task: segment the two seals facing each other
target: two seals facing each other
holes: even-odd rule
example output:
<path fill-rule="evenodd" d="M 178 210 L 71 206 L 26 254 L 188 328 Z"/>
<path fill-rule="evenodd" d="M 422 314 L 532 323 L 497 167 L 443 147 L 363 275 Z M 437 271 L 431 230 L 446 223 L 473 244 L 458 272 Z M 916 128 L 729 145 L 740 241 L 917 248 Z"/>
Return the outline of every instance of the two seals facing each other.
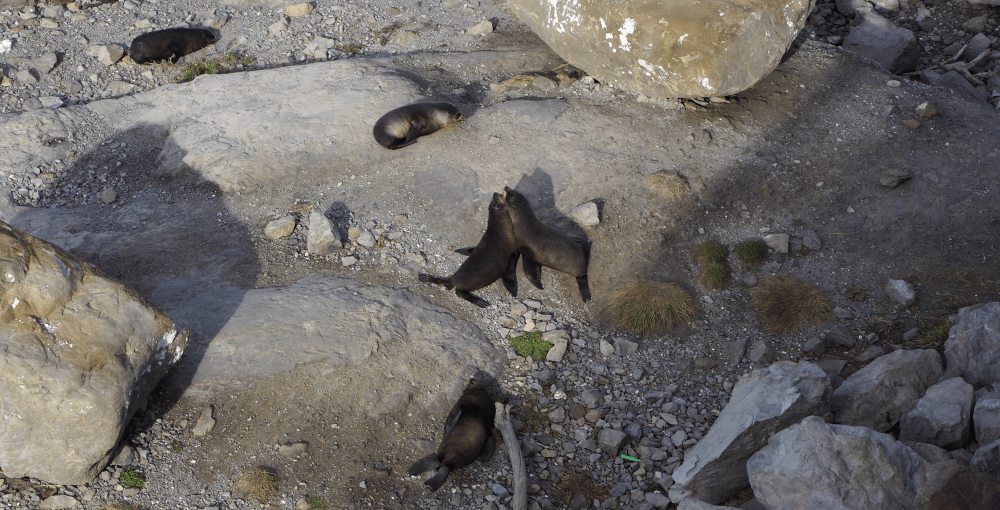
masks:
<path fill-rule="evenodd" d="M 419 103 L 408 105 L 392 110 L 381 117 L 376 123 L 373 129 L 373 136 L 379 144 L 388 149 L 398 149 L 416 143 L 418 137 L 430 134 L 464 120 L 464 116 L 456 106 L 446 102 L 436 102 L 432 103 Z"/>
<path fill-rule="evenodd" d="M 180 57 L 197 51 L 217 41 L 216 35 L 211 30 L 200 28 L 170 28 L 141 34 L 132 41 L 129 50 L 129 54 L 133 61 L 140 63 L 151 63 L 168 60 L 175 64 Z"/>
<path fill-rule="evenodd" d="M 487 392 L 481 388 L 475 379 L 470 379 L 467 387 L 448 415 L 446 422 L 444 435 L 436 453 L 428 455 L 415 463 L 408 469 L 408 474 L 414 476 L 437 467 L 438 472 L 424 483 L 433 491 L 438 490 L 444 482 L 451 471 L 467 466 L 478 458 L 485 462 L 491 459 L 495 449 L 495 439 L 493 434 L 495 407 Z"/>
<path fill-rule="evenodd" d="M 486 230 L 475 248 L 469 250 L 468 257 L 450 278 L 443 278 L 424 273 L 419 274 L 418 278 L 421 282 L 438 284 L 454 290 L 458 296 L 483 308 L 489 306 L 489 302 L 471 292 L 486 287 L 500 278 L 511 295 L 516 297 L 517 291 L 516 270 L 519 253 L 514 229 L 503 198 L 499 193 L 494 193 L 489 206 L 489 213 Z"/>

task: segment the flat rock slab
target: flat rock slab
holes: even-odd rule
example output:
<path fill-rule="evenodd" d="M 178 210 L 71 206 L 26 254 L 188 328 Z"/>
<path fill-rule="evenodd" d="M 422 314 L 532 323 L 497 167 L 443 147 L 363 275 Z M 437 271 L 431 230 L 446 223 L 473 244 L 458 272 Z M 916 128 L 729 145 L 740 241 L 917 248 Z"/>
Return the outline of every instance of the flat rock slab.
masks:
<path fill-rule="evenodd" d="M 209 337 L 199 337 L 171 375 L 171 381 L 182 384 L 188 396 L 207 396 L 226 389 L 243 386 L 253 381 L 289 372 L 301 365 L 319 364 L 331 370 L 361 365 L 376 355 L 390 360 L 395 378 L 417 385 L 404 392 L 390 391 L 379 403 L 397 408 L 405 407 L 414 391 L 422 385 L 469 377 L 478 369 L 497 375 L 502 369 L 502 355 L 476 326 L 454 316 L 451 312 L 408 290 L 396 290 L 380 286 L 366 286 L 356 280 L 313 274 L 290 286 L 249 290 L 242 294 L 232 294 L 222 287 L 217 293 L 186 294 L 181 286 L 165 287 L 153 296 L 166 308 L 190 321 L 194 330 L 219 332 Z M 231 296 L 241 300 L 229 316 L 217 314 L 213 301 L 226 300 Z"/>

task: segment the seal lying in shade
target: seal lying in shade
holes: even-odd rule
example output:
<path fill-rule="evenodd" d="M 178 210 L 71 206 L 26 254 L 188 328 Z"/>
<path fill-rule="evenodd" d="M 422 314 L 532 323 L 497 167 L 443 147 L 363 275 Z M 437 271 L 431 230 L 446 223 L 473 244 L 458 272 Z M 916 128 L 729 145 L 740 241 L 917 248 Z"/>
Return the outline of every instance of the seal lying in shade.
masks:
<path fill-rule="evenodd" d="M 448 415 L 443 438 L 436 453 L 428 455 L 415 463 L 408 469 L 408 474 L 414 476 L 434 468 L 438 469 L 437 473 L 424 483 L 433 491 L 439 490 L 450 472 L 468 465 L 478 458 L 485 462 L 491 458 L 495 450 L 495 440 L 493 433 L 495 406 L 486 391 L 481 388 L 475 379 L 470 379 L 467 387 Z"/>
<path fill-rule="evenodd" d="M 175 64 L 180 57 L 197 51 L 216 42 L 217 38 L 212 31 L 201 28 L 170 28 L 141 34 L 132 41 L 129 50 L 129 54 L 133 61 L 140 63 L 151 63 L 168 60 Z"/>
<path fill-rule="evenodd" d="M 503 279 L 503 284 L 512 295 L 517 296 L 516 268 L 519 255 L 510 216 L 507 211 L 507 207 L 499 193 L 494 193 L 489 209 L 489 214 L 486 231 L 473 251 L 450 278 L 443 278 L 424 273 L 418 274 L 418 279 L 422 282 L 438 284 L 450 289 L 454 288 L 458 296 L 483 308 L 489 306 L 489 302 L 471 292 L 487 286 L 499 279 Z"/>
<path fill-rule="evenodd" d="M 577 281 L 582 300 L 586 302 L 592 298 L 587 277 L 590 253 L 590 243 L 577 240 L 562 232 L 539 221 L 535 215 L 526 197 L 517 191 L 505 186 L 504 202 L 511 219 L 518 247 L 522 260 L 522 270 L 530 282 L 539 289 L 543 288 L 541 281 L 541 265 L 575 276 Z"/>
<path fill-rule="evenodd" d="M 456 124 L 465 118 L 457 107 L 447 102 L 436 102 L 434 103 L 418 103 L 405 106 L 392 110 L 381 117 L 376 123 L 373 129 L 373 135 L 379 144 L 389 149 L 398 149 L 415 143 L 419 136 L 430 134 L 451 125 Z"/>

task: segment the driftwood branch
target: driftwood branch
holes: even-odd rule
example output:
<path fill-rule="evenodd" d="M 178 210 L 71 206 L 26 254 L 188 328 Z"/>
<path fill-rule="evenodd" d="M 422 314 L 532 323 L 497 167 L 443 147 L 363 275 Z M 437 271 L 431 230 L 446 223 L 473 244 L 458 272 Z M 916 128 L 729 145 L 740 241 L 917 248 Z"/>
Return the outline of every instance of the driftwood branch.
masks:
<path fill-rule="evenodd" d="M 984 83 L 974 75 L 970 74 L 970 69 L 979 63 L 983 59 L 991 54 L 991 50 L 987 48 L 978 56 L 971 61 L 966 63 L 942 64 L 941 67 L 948 70 L 953 70 L 958 72 L 969 81 L 975 85 L 980 85 Z"/>
<path fill-rule="evenodd" d="M 499 429 L 509 452 L 514 482 L 512 505 L 512 510 L 527 510 L 527 487 L 528 483 L 524 459 L 512 424 L 509 418 L 510 405 L 496 402 L 495 427 Z"/>

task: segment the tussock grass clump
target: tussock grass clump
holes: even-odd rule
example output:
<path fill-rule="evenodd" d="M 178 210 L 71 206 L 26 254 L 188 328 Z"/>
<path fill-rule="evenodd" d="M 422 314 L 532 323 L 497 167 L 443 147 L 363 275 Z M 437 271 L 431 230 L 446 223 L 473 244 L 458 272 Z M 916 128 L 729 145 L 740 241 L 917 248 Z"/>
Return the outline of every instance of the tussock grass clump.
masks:
<path fill-rule="evenodd" d="M 749 241 L 738 244 L 735 246 L 734 251 L 739 259 L 746 264 L 752 264 L 760 261 L 766 258 L 768 254 L 768 250 L 767 245 L 762 241 L 757 240 L 753 241 Z"/>
<path fill-rule="evenodd" d="M 607 486 L 595 480 L 584 473 L 570 472 L 563 476 L 556 485 L 555 496 L 568 505 L 575 494 L 583 494 L 587 501 L 602 500 L 606 499 L 609 494 L 609 490 Z"/>
<path fill-rule="evenodd" d="M 145 477 L 130 467 L 126 467 L 122 471 L 119 478 L 120 482 L 126 487 L 142 488 L 145 482 Z"/>
<path fill-rule="evenodd" d="M 922 332 L 921 337 L 921 342 L 926 346 L 931 347 L 935 347 L 944 343 L 949 337 L 952 324 L 948 319 L 943 319 L 942 321 L 933 327 Z"/>
<path fill-rule="evenodd" d="M 229 68 L 239 64 L 245 67 L 254 65 L 255 61 L 251 58 L 230 53 L 227 53 L 218 58 L 210 60 L 201 60 L 185 65 L 175 80 L 179 83 L 183 83 L 192 80 L 198 76 L 206 74 L 217 74 L 224 73 Z"/>
<path fill-rule="evenodd" d="M 694 300 L 688 292 L 675 284 L 636 279 L 614 291 L 609 302 L 614 322 L 618 327 L 627 328 L 639 334 L 658 332 L 691 319 L 695 314 Z"/>
<path fill-rule="evenodd" d="M 694 249 L 693 252 L 694 259 L 701 268 L 701 281 L 704 286 L 713 289 L 722 289 L 725 285 L 725 280 L 727 272 L 725 267 L 726 253 L 725 248 L 716 242 L 708 242 L 697 245 Z"/>
<path fill-rule="evenodd" d="M 553 345 L 549 342 L 541 339 L 542 335 L 541 332 L 529 332 L 509 340 L 512 348 L 519 355 L 526 358 L 529 356 L 536 360 L 543 360 Z"/>
<path fill-rule="evenodd" d="M 800 331 L 805 325 L 822 321 L 830 315 L 832 308 L 830 301 L 821 294 L 816 286 L 787 277 L 776 277 L 762 280 L 759 285 L 752 289 L 753 297 L 752 301 L 767 328 L 779 334 L 788 334 Z"/>
<path fill-rule="evenodd" d="M 235 484 L 234 488 L 237 492 L 260 503 L 266 503 L 277 495 L 278 491 L 278 480 L 276 475 L 259 467 L 248 470 Z"/>
<path fill-rule="evenodd" d="M 705 286 L 717 290 L 725 287 L 726 270 L 724 264 L 713 263 L 702 270 L 702 281 Z"/>
<path fill-rule="evenodd" d="M 99 510 L 141 510 L 138 506 L 124 502 L 115 502 L 106 504 L 100 507 Z"/>
<path fill-rule="evenodd" d="M 672 200 L 681 197 L 687 190 L 689 186 L 686 180 L 681 176 L 675 173 L 663 172 L 659 172 L 648 177 L 646 181 L 647 187 L 649 188 L 666 200 Z"/>

